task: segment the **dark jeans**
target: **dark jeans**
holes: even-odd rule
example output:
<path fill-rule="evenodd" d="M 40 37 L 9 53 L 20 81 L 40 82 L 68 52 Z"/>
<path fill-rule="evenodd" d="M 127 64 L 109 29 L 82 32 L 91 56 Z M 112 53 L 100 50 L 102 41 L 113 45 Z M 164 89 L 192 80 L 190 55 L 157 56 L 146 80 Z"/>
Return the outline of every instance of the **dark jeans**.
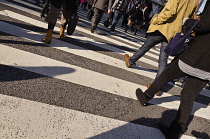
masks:
<path fill-rule="evenodd" d="M 144 43 L 136 53 L 131 57 L 130 56 L 129 62 L 131 65 L 135 65 L 135 62 L 140 58 L 148 51 L 157 44 L 161 42 L 161 45 L 159 58 L 158 63 L 159 63 L 158 67 L 158 71 L 156 75 L 156 77 L 159 76 L 162 71 L 166 68 L 167 64 L 168 56 L 169 56 L 168 54 L 164 52 L 165 47 L 167 46 L 167 42 L 165 41 L 165 37 L 161 35 L 159 36 L 148 36 L 145 42 Z"/>
<path fill-rule="evenodd" d="M 104 13 L 105 12 L 97 8 L 94 8 L 94 15 L 92 19 L 92 27 L 97 27 L 97 26 L 101 20 Z"/>
<path fill-rule="evenodd" d="M 193 102 L 195 101 L 197 94 L 199 94 L 202 90 L 207 84 L 208 82 L 207 80 L 203 80 L 189 75 L 185 73 L 179 68 L 178 63 L 179 59 L 177 59 L 175 60 L 167 66 L 167 67 L 155 80 L 151 85 L 145 92 L 147 95 L 153 97 L 156 92 L 161 90 L 164 86 L 166 84 L 170 81 L 186 76 L 188 76 L 188 79 L 187 77 L 186 82 L 181 92 L 180 101 L 181 101 L 180 104 L 177 116 L 176 117 L 176 122 L 184 124 L 186 124 L 192 111 L 193 107 Z"/>
<path fill-rule="evenodd" d="M 112 22 L 111 31 L 114 32 L 115 30 L 115 28 L 119 20 L 122 16 L 122 12 L 116 10 L 114 13 L 113 21 Z"/>

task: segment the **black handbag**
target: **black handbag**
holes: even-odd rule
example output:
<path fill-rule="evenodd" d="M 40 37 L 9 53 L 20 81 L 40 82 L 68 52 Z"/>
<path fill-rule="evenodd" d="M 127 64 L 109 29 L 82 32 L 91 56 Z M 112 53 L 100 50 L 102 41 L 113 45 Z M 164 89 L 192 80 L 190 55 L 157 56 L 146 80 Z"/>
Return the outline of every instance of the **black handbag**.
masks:
<path fill-rule="evenodd" d="M 104 24 L 105 27 L 109 27 L 110 25 L 110 21 L 109 20 L 111 19 L 108 18 L 106 19 L 105 19 L 103 24 Z"/>
<path fill-rule="evenodd" d="M 89 20 L 91 20 L 94 14 L 93 8 L 92 8 L 88 10 L 86 14 L 86 18 Z"/>
<path fill-rule="evenodd" d="M 79 18 L 77 14 L 73 14 L 69 19 L 68 22 L 67 33 L 68 35 L 72 35 L 75 30 L 76 27 L 78 22 Z"/>
<path fill-rule="evenodd" d="M 174 37 L 168 44 L 164 50 L 165 52 L 171 56 L 175 56 L 178 55 L 186 49 L 189 44 L 195 37 L 190 35 L 192 34 L 192 32 L 194 27 L 198 24 L 199 20 L 194 20 L 191 24 L 187 25 L 192 27 L 186 31 L 185 31 L 181 33 L 177 33 Z M 187 26 L 186 29 L 188 28 Z"/>

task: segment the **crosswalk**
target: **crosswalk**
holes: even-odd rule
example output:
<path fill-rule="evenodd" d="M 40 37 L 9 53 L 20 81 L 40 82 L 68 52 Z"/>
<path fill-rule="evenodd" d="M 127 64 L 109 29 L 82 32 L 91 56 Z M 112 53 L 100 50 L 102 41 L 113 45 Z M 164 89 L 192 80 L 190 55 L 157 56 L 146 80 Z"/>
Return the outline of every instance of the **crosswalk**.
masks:
<path fill-rule="evenodd" d="M 146 89 L 146 84 L 153 81 L 156 74 L 159 49 L 152 49 L 136 63 L 140 65 L 133 68 L 126 68 L 123 58 L 125 53 L 132 55 L 143 43 L 145 39 L 139 35 L 135 36 L 129 33 L 125 33 L 121 27 L 117 26 L 117 35 L 110 35 L 109 28 L 105 28 L 102 23 L 106 16 L 102 20 L 97 30 L 99 33 L 90 33 L 90 28 L 91 22 L 85 19 L 85 11 L 79 9 L 78 14 L 80 19 L 74 35 L 67 36 L 65 40 L 59 40 L 59 31 L 60 23 L 59 19 L 54 30 L 53 39 L 51 44 L 46 44 L 41 41 L 46 32 L 47 23 L 40 16 L 41 7 L 35 5 L 33 0 L 0 0 L 0 63 L 0 105 L 1 109 L 0 116 L 0 138 L 5 139 L 21 138 L 28 139 L 84 139 L 88 138 L 95 139 L 165 139 L 157 126 L 158 122 L 170 123 L 173 119 L 179 106 L 180 87 L 175 87 L 170 83 L 163 89 L 164 93 L 160 96 L 156 96 L 150 102 L 151 106 L 141 107 L 137 100 L 135 93 L 136 88 Z M 195 101 L 192 116 L 193 120 L 190 123 L 188 129 L 181 139 L 201 138 L 206 139 L 210 138 L 210 107 L 209 103 L 210 97 L 210 91 L 204 88 Z M 168 61 L 172 60 L 171 56 Z"/>

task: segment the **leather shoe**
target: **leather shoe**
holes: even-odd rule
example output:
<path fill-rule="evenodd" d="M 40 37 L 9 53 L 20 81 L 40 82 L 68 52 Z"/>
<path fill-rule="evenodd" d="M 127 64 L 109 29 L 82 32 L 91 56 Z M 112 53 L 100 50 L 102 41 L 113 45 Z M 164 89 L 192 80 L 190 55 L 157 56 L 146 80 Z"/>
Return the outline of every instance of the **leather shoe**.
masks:
<path fill-rule="evenodd" d="M 146 106 L 148 101 L 152 99 L 153 98 L 151 98 L 144 93 L 143 92 L 139 87 L 136 91 L 136 96 L 142 106 Z"/>
<path fill-rule="evenodd" d="M 91 33 L 95 33 L 94 32 L 96 28 L 97 27 L 93 26 L 91 28 Z"/>
<path fill-rule="evenodd" d="M 127 54 L 124 55 L 124 60 L 126 64 L 126 65 L 129 69 L 131 66 L 131 64 L 129 62 L 130 56 Z"/>

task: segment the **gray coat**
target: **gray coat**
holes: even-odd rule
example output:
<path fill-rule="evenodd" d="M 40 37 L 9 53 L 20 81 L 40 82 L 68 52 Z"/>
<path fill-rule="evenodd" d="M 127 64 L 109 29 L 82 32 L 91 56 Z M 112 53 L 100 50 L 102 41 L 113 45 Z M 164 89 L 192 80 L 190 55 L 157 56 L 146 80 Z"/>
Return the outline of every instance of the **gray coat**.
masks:
<path fill-rule="evenodd" d="M 114 0 L 94 0 L 94 5 L 96 6 L 93 6 L 103 11 L 110 10 L 111 10 L 112 5 Z"/>

